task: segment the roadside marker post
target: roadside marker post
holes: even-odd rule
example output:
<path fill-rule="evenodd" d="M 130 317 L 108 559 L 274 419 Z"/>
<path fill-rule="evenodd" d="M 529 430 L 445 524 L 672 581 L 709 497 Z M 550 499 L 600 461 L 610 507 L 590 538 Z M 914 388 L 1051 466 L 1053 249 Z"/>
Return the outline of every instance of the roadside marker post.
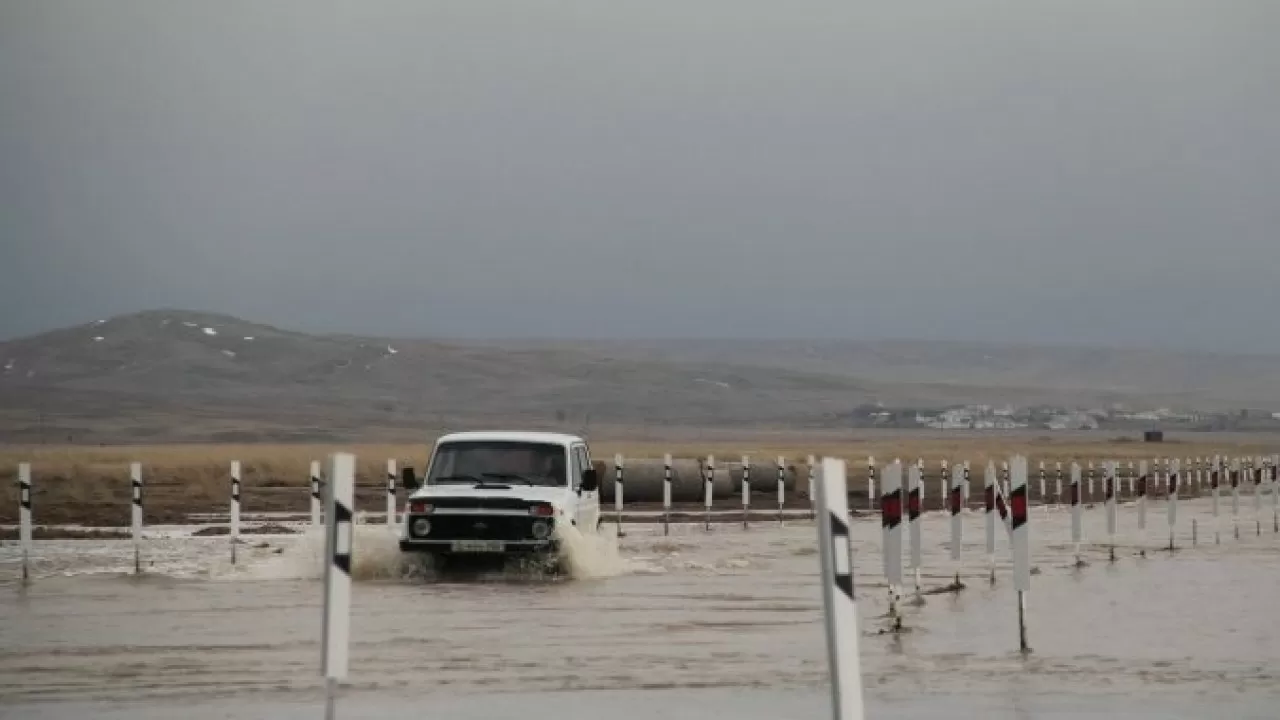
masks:
<path fill-rule="evenodd" d="M 390 528 L 394 528 L 398 527 L 397 518 L 397 460 L 389 458 L 386 462 L 386 525 Z"/>
<path fill-rule="evenodd" d="M 743 471 L 741 488 L 742 496 L 743 524 L 743 530 L 748 529 L 751 488 L 750 487 L 750 477 L 751 469 L 749 456 L 743 455 L 742 462 Z"/>
<path fill-rule="evenodd" d="M 310 492 L 311 496 L 310 501 L 311 523 L 311 527 L 318 527 L 321 523 L 321 463 L 318 461 L 312 461 L 310 465 Z"/>
<path fill-rule="evenodd" d="M 1003 461 L 1002 463 L 999 489 L 1001 489 L 1006 497 L 1010 494 L 1011 486 L 1010 470 L 1008 461 Z"/>
<path fill-rule="evenodd" d="M 328 482 L 325 490 L 326 543 L 322 632 L 322 673 L 326 682 L 326 719 L 331 720 L 335 717 L 336 692 L 338 682 L 346 678 L 349 670 L 349 649 L 351 578 L 354 528 L 353 519 L 355 468 L 355 456 L 349 453 L 334 453 L 329 460 Z"/>
<path fill-rule="evenodd" d="M 713 501 L 713 493 L 715 469 L 715 463 L 714 456 L 708 456 L 706 460 L 706 466 L 704 490 L 705 531 L 711 531 L 711 516 Z"/>
<path fill-rule="evenodd" d="M 1131 459 L 1129 462 L 1128 475 L 1128 493 L 1131 498 L 1135 496 L 1135 468 L 1134 463 Z"/>
<path fill-rule="evenodd" d="M 1063 484 L 1063 475 L 1062 464 L 1059 460 L 1056 464 L 1055 497 L 1055 501 L 1059 508 L 1062 504 Z"/>
<path fill-rule="evenodd" d="M 669 535 L 670 527 L 670 519 L 672 499 L 672 457 L 669 453 L 664 455 L 663 494 L 663 510 L 664 536 Z"/>
<path fill-rule="evenodd" d="M 947 460 L 943 459 L 941 463 L 940 496 L 940 506 L 945 509 L 948 504 L 947 498 L 949 497 L 951 471 Z"/>
<path fill-rule="evenodd" d="M 1222 465 L 1222 460 L 1221 456 L 1215 455 L 1212 460 L 1212 464 L 1210 472 L 1210 481 L 1212 501 L 1211 506 L 1214 526 L 1215 544 L 1220 544 L 1220 492 Z"/>
<path fill-rule="evenodd" d="M 984 478 L 985 537 L 986 543 L 986 551 L 989 563 L 989 578 L 992 585 L 996 584 L 996 566 L 995 551 L 996 541 L 995 522 L 996 500 L 996 469 L 993 461 L 989 461 L 986 470 Z"/>
<path fill-rule="evenodd" d="M 1168 511 L 1169 545 L 1168 550 L 1172 553 L 1176 548 L 1175 541 L 1177 517 L 1179 498 L 1179 485 L 1181 466 L 1181 460 L 1174 458 L 1168 469 Z"/>
<path fill-rule="evenodd" d="M 230 470 L 231 488 L 229 523 L 230 557 L 231 564 L 235 565 L 237 561 L 237 546 L 239 541 L 240 527 L 241 487 L 241 461 L 232 461 Z"/>
<path fill-rule="evenodd" d="M 1147 497 L 1149 490 L 1148 460 L 1141 460 L 1139 466 L 1139 474 L 1137 493 L 1138 528 L 1142 531 L 1145 537 L 1146 523 L 1146 514 Z"/>
<path fill-rule="evenodd" d="M 778 513 L 778 523 L 781 527 L 784 523 L 785 483 L 785 458 L 779 455 L 776 460 L 777 505 Z"/>
<path fill-rule="evenodd" d="M 1261 520 L 1262 510 L 1261 499 L 1263 480 L 1265 469 L 1265 461 L 1263 457 L 1258 457 L 1255 462 L 1253 477 L 1254 481 L 1253 488 L 1253 501 L 1257 531 L 1256 535 L 1261 536 Z"/>
<path fill-rule="evenodd" d="M 875 509 L 876 486 L 875 477 L 875 464 L 874 457 L 869 456 L 867 462 L 868 471 L 867 488 L 868 511 Z"/>
<path fill-rule="evenodd" d="M 957 471 L 951 476 L 951 486 L 949 496 L 949 506 L 951 525 L 951 540 L 950 545 L 951 557 L 955 570 L 954 580 L 950 589 L 957 592 L 964 587 L 960 579 L 962 539 L 963 529 L 961 512 L 963 504 L 963 490 L 962 485 L 965 481 L 965 474 L 959 471 L 957 463 Z"/>
<path fill-rule="evenodd" d="M 1085 564 L 1081 557 L 1082 529 L 1081 480 L 1081 469 L 1078 462 L 1072 462 L 1070 470 L 1071 474 L 1070 480 L 1071 522 L 1072 539 L 1076 561 L 1075 568 L 1084 567 Z"/>
<path fill-rule="evenodd" d="M 622 454 L 615 454 L 614 460 L 615 478 L 615 505 L 617 536 L 623 537 L 624 479 L 624 460 Z"/>
<path fill-rule="evenodd" d="M 810 519 L 816 519 L 817 515 L 815 493 L 815 475 L 816 461 L 813 455 L 807 456 L 807 473 L 808 493 L 811 512 Z"/>
<path fill-rule="evenodd" d="M 1095 495 L 1095 475 L 1094 462 L 1089 460 L 1088 465 L 1088 474 L 1087 479 L 1088 483 L 1087 488 L 1087 493 L 1085 496 L 1085 502 L 1092 502 Z"/>
<path fill-rule="evenodd" d="M 1107 528 L 1110 547 L 1109 551 L 1110 561 L 1114 563 L 1116 559 L 1116 539 L 1118 520 L 1117 488 L 1118 484 L 1117 474 L 1119 465 L 1113 461 L 1104 464 L 1104 492 Z"/>
<path fill-rule="evenodd" d="M 1233 531 L 1235 539 L 1239 540 L 1239 490 L 1241 466 L 1241 462 L 1239 458 L 1233 458 L 1231 462 L 1230 479 L 1231 486 L 1232 516 Z"/>
<path fill-rule="evenodd" d="M 816 499 L 819 512 L 818 539 L 830 681 L 833 720 L 864 720 L 865 714 L 859 651 L 860 632 L 854 580 L 853 553 L 848 524 L 846 462 L 833 458 L 823 458 Z"/>
<path fill-rule="evenodd" d="M 911 468 L 908 479 L 908 491 L 907 516 L 909 531 L 910 563 L 913 573 L 917 601 L 922 601 L 921 586 L 922 562 L 922 507 L 923 473 L 920 464 Z"/>
<path fill-rule="evenodd" d="M 22 558 L 21 563 L 21 578 L 23 583 L 29 582 L 30 578 L 29 568 L 33 542 L 32 523 L 32 496 L 31 467 L 29 463 L 20 463 L 18 467 L 19 502 L 20 527 L 19 532 Z"/>
<path fill-rule="evenodd" d="M 1039 463 L 1039 498 L 1041 503 L 1047 508 L 1046 487 L 1046 482 L 1045 463 L 1041 460 Z"/>
<path fill-rule="evenodd" d="M 882 491 L 881 504 L 884 568 L 889 594 L 889 613 L 892 631 L 896 632 L 902 630 L 902 620 L 899 607 L 900 590 L 903 583 L 902 570 L 902 510 L 903 506 L 902 477 L 902 465 L 899 459 L 884 468 L 881 478 Z"/>
<path fill-rule="evenodd" d="M 135 554 L 135 574 L 141 574 L 141 548 L 143 513 L 143 484 L 141 463 L 133 462 L 130 467 L 131 481 L 131 525 L 132 537 Z"/>
<path fill-rule="evenodd" d="M 1029 539 L 1029 519 L 1027 489 L 1027 459 L 1022 456 L 1014 456 L 1011 461 L 1012 470 L 1010 500 L 1010 506 L 1012 534 L 1011 544 L 1012 548 L 1014 585 L 1017 592 L 1020 651 L 1025 654 L 1031 651 L 1028 642 L 1025 612 L 1026 604 L 1026 596 L 1030 590 L 1031 578 Z"/>
<path fill-rule="evenodd" d="M 1273 514 L 1273 533 L 1280 533 L 1280 455 L 1273 455 L 1271 461 L 1271 486 L 1270 484 Z"/>

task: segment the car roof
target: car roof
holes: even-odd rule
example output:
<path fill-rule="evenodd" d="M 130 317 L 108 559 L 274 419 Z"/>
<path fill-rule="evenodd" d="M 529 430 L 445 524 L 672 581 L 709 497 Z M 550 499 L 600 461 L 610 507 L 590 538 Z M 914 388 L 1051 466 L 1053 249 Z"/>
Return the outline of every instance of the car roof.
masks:
<path fill-rule="evenodd" d="M 546 432 L 509 431 L 492 431 L 469 431 L 446 434 L 438 439 L 437 443 L 460 441 L 501 441 L 547 443 L 561 445 L 571 445 L 577 443 L 586 443 L 581 437 L 569 434 Z"/>

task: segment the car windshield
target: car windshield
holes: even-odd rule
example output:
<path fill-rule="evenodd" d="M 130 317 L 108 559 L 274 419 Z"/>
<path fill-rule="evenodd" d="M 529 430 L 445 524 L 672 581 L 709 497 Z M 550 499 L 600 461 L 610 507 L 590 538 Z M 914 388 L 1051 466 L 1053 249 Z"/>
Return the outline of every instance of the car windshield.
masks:
<path fill-rule="evenodd" d="M 566 484 L 566 454 L 563 446 L 541 443 L 499 441 L 442 443 L 437 450 L 426 484 L 481 483 L 550 486 L 562 486 Z"/>

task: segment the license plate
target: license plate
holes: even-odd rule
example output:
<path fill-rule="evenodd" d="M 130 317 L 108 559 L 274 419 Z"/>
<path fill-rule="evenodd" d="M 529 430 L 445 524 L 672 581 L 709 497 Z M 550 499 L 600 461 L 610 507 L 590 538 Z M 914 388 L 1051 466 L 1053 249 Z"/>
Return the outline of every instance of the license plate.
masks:
<path fill-rule="evenodd" d="M 492 540 L 454 540 L 451 545 L 452 550 L 456 552 L 470 552 L 474 553 L 493 552 L 503 552 L 506 544 L 502 541 Z"/>

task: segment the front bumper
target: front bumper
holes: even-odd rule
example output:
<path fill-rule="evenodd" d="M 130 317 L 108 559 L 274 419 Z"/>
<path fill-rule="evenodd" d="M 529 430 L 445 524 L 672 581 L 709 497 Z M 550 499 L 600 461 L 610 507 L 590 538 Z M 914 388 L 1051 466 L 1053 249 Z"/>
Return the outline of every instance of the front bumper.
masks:
<path fill-rule="evenodd" d="M 468 555 L 485 554 L 549 554 L 558 551 L 558 544 L 554 539 L 540 540 L 510 541 L 502 541 L 501 549 L 487 550 L 457 549 L 453 540 L 429 540 L 401 539 L 399 545 L 401 552 L 410 553 L 441 554 L 464 554 Z"/>
<path fill-rule="evenodd" d="M 404 521 L 404 531 L 400 540 L 400 551 L 442 554 L 515 554 L 553 552 L 559 548 L 554 535 L 555 522 L 553 518 L 511 514 L 493 515 L 439 513 L 409 514 Z M 426 519 L 431 524 L 427 533 L 419 534 L 415 528 L 415 520 Z M 545 526 L 546 534 L 541 538 L 534 531 L 535 523 Z"/>

